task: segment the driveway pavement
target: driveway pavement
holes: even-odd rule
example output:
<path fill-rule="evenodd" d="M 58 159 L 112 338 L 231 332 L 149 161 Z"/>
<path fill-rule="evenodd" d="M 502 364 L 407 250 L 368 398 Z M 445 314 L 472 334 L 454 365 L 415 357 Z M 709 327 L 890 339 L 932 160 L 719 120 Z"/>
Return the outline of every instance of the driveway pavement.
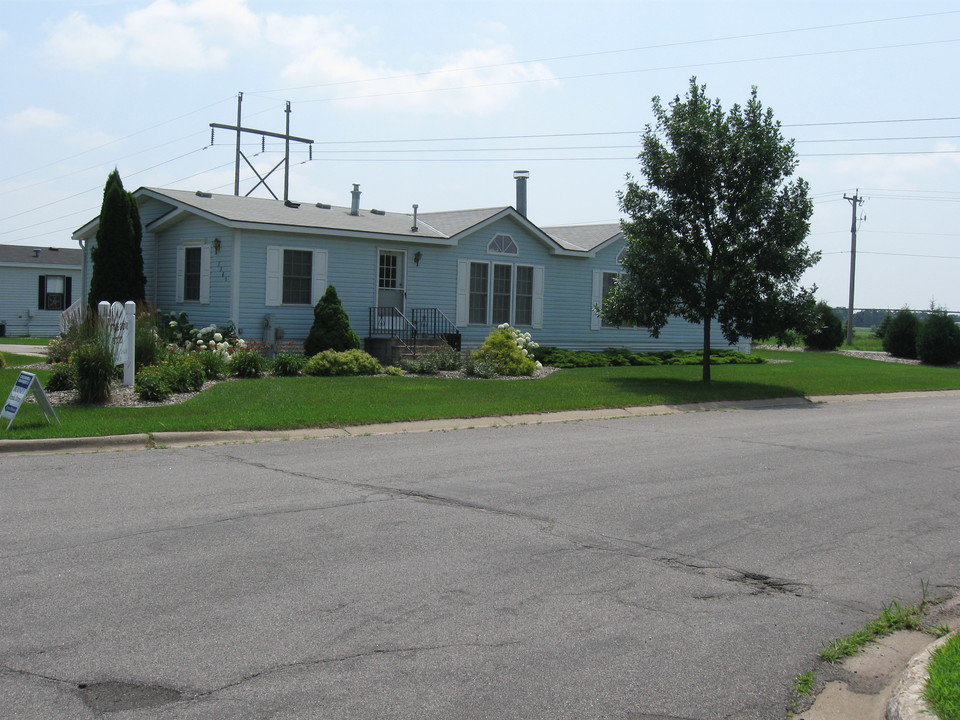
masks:
<path fill-rule="evenodd" d="M 960 398 L 944 396 L 880 402 L 834 403 L 434 432 L 81 455 L 4 455 L 0 460 L 0 718 L 131 718 L 618 718 L 640 720 L 784 718 L 796 674 L 821 667 L 815 656 L 822 642 L 860 627 L 891 599 L 916 602 L 923 580 L 935 594 L 953 593 L 958 585 L 960 530 L 955 520 L 960 452 L 954 440 Z"/>

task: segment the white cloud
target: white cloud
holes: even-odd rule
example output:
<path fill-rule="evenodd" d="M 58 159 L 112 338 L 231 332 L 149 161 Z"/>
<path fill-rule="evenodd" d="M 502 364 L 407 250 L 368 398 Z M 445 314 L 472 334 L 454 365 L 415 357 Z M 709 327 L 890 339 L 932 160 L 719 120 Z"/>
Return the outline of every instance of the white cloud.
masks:
<path fill-rule="evenodd" d="M 30 107 L 4 120 L 3 126 L 7 131 L 15 132 L 42 129 L 55 129 L 67 126 L 70 122 L 67 116 L 49 109 L 36 107 Z"/>
<path fill-rule="evenodd" d="M 246 0 L 196 0 L 179 3 L 172 0 L 156 0 L 146 7 L 128 13 L 117 23 L 100 25 L 93 23 L 81 13 L 75 12 L 57 26 L 47 44 L 48 49 L 58 58 L 73 67 L 89 67 L 121 57 L 138 66 L 183 69 L 206 67 L 222 67 L 228 62 L 232 47 L 246 45 L 258 41 L 260 34 L 259 21 L 246 5 Z"/>
<path fill-rule="evenodd" d="M 465 50 L 432 70 L 422 72 L 371 65 L 348 53 L 349 35 L 325 28 L 329 42 L 315 42 L 316 32 L 268 32 L 295 57 L 281 72 L 286 83 L 299 87 L 314 87 L 321 96 L 333 99 L 338 104 L 354 108 L 417 109 L 458 114 L 483 114 L 499 109 L 518 96 L 525 86 L 557 83 L 554 74 L 542 63 L 516 63 L 511 46 L 502 46 L 479 50 Z M 269 25 L 273 31 L 280 30 L 287 22 L 275 17 Z"/>
<path fill-rule="evenodd" d="M 48 50 L 71 68 L 84 68 L 119 59 L 140 67 L 202 70 L 225 67 L 239 51 L 257 51 L 258 59 L 280 58 L 279 83 L 312 89 L 316 95 L 353 108 L 412 109 L 459 114 L 480 114 L 497 110 L 520 95 L 526 87 L 558 82 L 543 63 L 516 63 L 512 46 L 483 43 L 486 49 L 465 49 L 424 71 L 393 67 L 360 56 L 361 41 L 377 35 L 377 28 L 358 30 L 335 15 L 288 16 L 275 13 L 256 15 L 248 6 L 248 0 L 154 0 L 142 8 L 128 12 L 114 22 L 99 24 L 75 11 L 57 26 L 47 43 Z M 503 29 L 491 24 L 486 31 L 502 35 Z"/>

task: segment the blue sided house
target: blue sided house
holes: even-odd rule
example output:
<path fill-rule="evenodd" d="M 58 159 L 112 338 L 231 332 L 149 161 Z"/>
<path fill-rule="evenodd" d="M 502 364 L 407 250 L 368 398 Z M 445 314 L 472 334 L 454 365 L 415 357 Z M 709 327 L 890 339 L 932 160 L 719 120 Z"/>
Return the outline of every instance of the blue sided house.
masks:
<path fill-rule="evenodd" d="M 539 227 L 526 218 L 526 173 L 517 173 L 517 206 L 440 212 L 398 213 L 360 207 L 360 186 L 354 185 L 349 207 L 143 187 L 135 191 L 143 224 L 143 250 L 148 299 L 164 312 L 186 312 L 196 327 L 233 322 L 240 336 L 278 346 L 288 341 L 303 342 L 313 322 L 313 307 L 329 285 L 334 285 L 354 329 L 372 353 L 386 359 L 404 347 L 443 339 L 459 349 L 479 346 L 494 326 L 505 323 L 532 334 L 537 343 L 571 349 L 628 348 L 635 351 L 697 349 L 702 343 L 701 327 L 681 320 L 670 322 L 655 339 L 644 328 L 607 326 L 595 310 L 618 277 L 624 241 L 619 224 Z M 89 249 L 96 239 L 96 218 L 73 234 L 85 249 L 83 285 L 86 292 L 92 272 Z M 718 330 L 712 341 L 714 348 L 729 347 Z"/>
<path fill-rule="evenodd" d="M 81 250 L 49 247 L 39 248 L 28 246 L 0 245 L 0 336 L 18 336 L 51 337 L 60 332 L 59 320 L 61 312 L 77 299 L 81 274 L 82 255 Z"/>

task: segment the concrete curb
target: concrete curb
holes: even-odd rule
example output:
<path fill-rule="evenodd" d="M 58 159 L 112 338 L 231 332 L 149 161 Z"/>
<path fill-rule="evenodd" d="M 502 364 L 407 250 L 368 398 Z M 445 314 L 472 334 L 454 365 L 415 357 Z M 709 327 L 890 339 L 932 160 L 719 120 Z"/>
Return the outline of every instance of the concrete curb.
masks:
<path fill-rule="evenodd" d="M 932 652 L 945 643 L 955 633 L 951 633 L 938 639 L 913 657 L 909 662 L 888 703 L 885 715 L 886 720 L 929 720 L 935 717 L 929 709 L 922 696 L 928 676 L 927 666 Z"/>
<path fill-rule="evenodd" d="M 95 452 L 163 448 L 176 448 L 241 443 L 285 441 L 420 432 L 435 432 L 479 428 L 562 422 L 573 422 L 710 411 L 759 410 L 768 408 L 813 407 L 819 403 L 884 400 L 944 396 L 960 396 L 960 390 L 942 391 L 774 398 L 738 401 L 721 401 L 673 405 L 661 405 L 562 411 L 519 415 L 437 419 L 327 428 L 307 428 L 265 431 L 223 431 L 165 432 L 97 437 L 32 439 L 28 440 L 0 439 L 0 455 Z"/>

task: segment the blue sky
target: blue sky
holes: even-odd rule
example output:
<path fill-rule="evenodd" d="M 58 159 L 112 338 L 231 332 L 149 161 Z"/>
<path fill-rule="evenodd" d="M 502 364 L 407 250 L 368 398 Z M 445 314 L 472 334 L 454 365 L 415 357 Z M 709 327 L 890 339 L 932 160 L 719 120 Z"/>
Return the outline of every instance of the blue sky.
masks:
<path fill-rule="evenodd" d="M 348 205 L 353 182 L 361 184 L 363 207 L 407 212 L 415 202 L 423 212 L 514 204 L 513 170 L 529 169 L 528 214 L 539 225 L 618 221 L 618 196 L 628 172 L 636 174 L 640 132 L 651 119 L 651 97 L 682 95 L 694 74 L 725 107 L 745 100 L 754 84 L 801 154 L 797 173 L 809 182 L 816 205 L 808 244 L 825 254 L 804 280 L 832 305 L 846 305 L 849 279 L 851 204 L 842 198 L 860 189 L 856 306 L 861 307 L 941 306 L 960 311 L 960 142 L 956 73 L 960 52 L 960 11 L 953 2 L 866 2 L 565 0 L 298 2 L 283 0 L 0 0 L 0 58 L 4 67 L 0 130 L 5 161 L 0 170 L 0 243 L 73 247 L 70 232 L 98 214 L 105 176 L 116 166 L 128 189 L 145 186 L 232 193 L 234 134 L 218 130 L 211 147 L 209 122 L 233 124 L 242 91 L 244 126 L 283 132 L 285 100 L 291 101 L 291 134 L 315 140 L 311 161 L 305 146 L 293 145 L 290 199 Z M 282 159 L 282 145 L 246 136 L 244 149 L 262 174 Z M 270 185 L 282 196 L 282 172 L 276 171 Z"/>

